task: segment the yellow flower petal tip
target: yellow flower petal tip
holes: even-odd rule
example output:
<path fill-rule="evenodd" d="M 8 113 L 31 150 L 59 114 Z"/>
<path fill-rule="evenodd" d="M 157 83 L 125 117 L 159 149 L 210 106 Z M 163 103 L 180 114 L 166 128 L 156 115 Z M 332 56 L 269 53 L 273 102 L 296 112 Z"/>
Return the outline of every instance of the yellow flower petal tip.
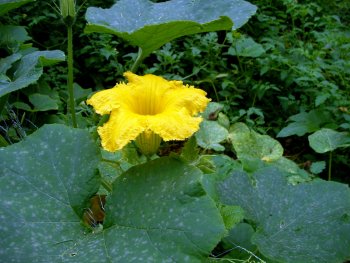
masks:
<path fill-rule="evenodd" d="M 150 155 L 156 152 L 162 139 L 166 141 L 173 140 L 183 140 L 189 137 L 199 129 L 199 125 L 203 118 L 196 116 L 199 112 L 203 112 L 210 100 L 206 96 L 206 92 L 188 85 L 184 85 L 181 81 L 169 81 L 161 77 L 150 74 L 142 76 L 129 72 L 125 72 L 124 75 L 127 79 L 129 83 L 119 83 L 115 87 L 95 93 L 91 98 L 87 100 L 87 104 L 91 105 L 98 114 L 110 114 L 110 120 L 97 130 L 101 138 L 103 148 L 111 152 L 121 149 L 132 140 L 136 140 L 136 144 L 144 154 Z"/>

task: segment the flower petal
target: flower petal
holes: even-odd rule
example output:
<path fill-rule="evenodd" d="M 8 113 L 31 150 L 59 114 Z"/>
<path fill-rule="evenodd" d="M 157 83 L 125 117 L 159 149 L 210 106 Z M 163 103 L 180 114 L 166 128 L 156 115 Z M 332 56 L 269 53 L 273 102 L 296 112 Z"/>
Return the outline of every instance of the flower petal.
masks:
<path fill-rule="evenodd" d="M 184 86 L 181 81 L 173 81 L 173 88 L 166 93 L 164 95 L 161 102 L 166 112 L 167 111 L 176 111 L 183 108 L 187 110 L 189 115 L 193 116 L 205 110 L 206 107 L 210 100 L 210 99 L 206 98 L 206 92 L 200 89 L 195 88 L 192 86 L 187 86 L 189 85 Z"/>
<path fill-rule="evenodd" d="M 98 128 L 98 132 L 101 138 L 101 142 L 104 149 L 111 152 L 121 149 L 128 143 L 136 138 L 140 134 L 145 130 L 146 126 L 144 117 L 122 109 L 117 109 L 112 111 L 109 121 L 102 126 Z"/>
<path fill-rule="evenodd" d="M 151 130 L 155 133 L 159 135 L 164 141 L 175 140 L 183 140 L 189 137 L 199 129 L 199 125 L 202 120 L 202 117 L 192 117 L 188 114 L 186 108 L 181 111 L 173 112 L 168 112 L 148 117 L 148 123 L 147 128 Z"/>
<path fill-rule="evenodd" d="M 97 113 L 101 115 L 110 113 L 113 109 L 116 109 L 120 107 L 118 99 L 118 89 L 116 85 L 114 88 L 109 89 L 97 92 L 91 98 L 87 100 L 87 104 L 92 105 Z"/>

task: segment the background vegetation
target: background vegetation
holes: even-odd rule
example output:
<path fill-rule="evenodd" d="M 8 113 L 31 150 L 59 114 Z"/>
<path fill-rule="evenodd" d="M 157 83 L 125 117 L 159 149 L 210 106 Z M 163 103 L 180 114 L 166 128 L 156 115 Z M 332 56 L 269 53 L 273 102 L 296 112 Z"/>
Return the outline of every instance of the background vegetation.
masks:
<path fill-rule="evenodd" d="M 349 1 L 306 1 L 284 0 L 275 1 L 263 0 L 253 0 L 252 3 L 258 6 L 257 14 L 244 26 L 237 31 L 231 32 L 216 32 L 183 37 L 165 45 L 145 60 L 138 73 L 153 73 L 167 77 L 180 79 L 205 89 L 213 100 L 223 104 L 225 113 L 231 122 L 242 121 L 260 132 L 279 138 L 285 149 L 285 155 L 294 160 L 302 167 L 310 169 L 312 163 L 322 161 L 328 162 L 329 158 L 328 154 L 318 154 L 310 148 L 307 135 L 325 127 L 340 131 L 350 131 L 350 81 L 350 60 Z M 74 45 L 75 91 L 79 114 L 78 122 L 80 127 L 92 125 L 90 118 L 83 118 L 92 114 L 89 108 L 85 105 L 84 100 L 91 91 L 111 87 L 122 78 L 122 73 L 131 68 L 132 60 L 136 58 L 137 50 L 116 37 L 108 34 L 84 34 L 85 21 L 84 16 L 87 6 L 111 7 L 113 1 L 88 0 L 82 3 L 78 1 L 79 11 L 74 29 Z M 11 95 L 7 105 L 1 116 L 1 134 L 9 144 L 16 142 L 45 123 L 69 123 L 66 113 L 66 67 L 62 63 L 46 69 L 39 82 Z M 49 1 L 36 1 L 13 11 L 1 17 L 0 23 L 26 26 L 32 45 L 42 50 L 66 50 L 66 35 L 64 25 L 54 3 Z M 338 149 L 333 156 L 334 179 L 349 183 L 349 151 L 345 149 Z M 30 99 L 30 95 L 39 91 L 47 93 L 52 100 L 49 105 L 42 105 Z M 319 176 L 326 178 L 327 170 L 323 169 Z"/>

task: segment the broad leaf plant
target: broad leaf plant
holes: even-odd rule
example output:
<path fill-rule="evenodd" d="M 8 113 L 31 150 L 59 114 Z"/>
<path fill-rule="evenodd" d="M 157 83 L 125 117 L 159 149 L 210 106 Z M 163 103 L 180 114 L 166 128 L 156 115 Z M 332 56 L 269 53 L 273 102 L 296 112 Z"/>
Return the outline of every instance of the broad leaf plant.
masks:
<path fill-rule="evenodd" d="M 109 10 L 91 6 L 87 11 L 85 32 L 114 34 L 139 49 L 139 54 L 129 72 L 124 73 L 127 79 L 114 87 L 91 94 L 86 103 L 102 117 L 98 127 L 76 128 L 61 124 L 46 124 L 20 142 L 0 148 L 0 260 L 4 262 L 206 262 L 221 260 L 231 262 L 306 262 L 340 263 L 350 259 L 350 191 L 347 185 L 318 179 L 284 156 L 281 144 L 270 136 L 260 134 L 239 122 L 231 123 L 222 112 L 222 106 L 210 100 L 203 90 L 178 80 L 168 80 L 160 76 L 135 74 L 142 60 L 169 41 L 186 35 L 212 31 L 239 29 L 256 11 L 256 6 L 242 0 L 173 0 L 157 3 L 146 0 L 119 0 Z M 3 101 L 14 92 L 36 82 L 43 72 L 43 67 L 65 60 L 63 51 L 34 51 L 25 43 L 30 39 L 24 27 L 1 25 L 0 45 L 9 47 L 7 56 L 0 59 L 0 96 Z M 319 153 L 350 145 L 348 136 L 323 128 L 309 137 L 311 147 Z M 292 124 L 281 132 L 280 136 L 301 132 L 314 131 L 308 124 Z M 31 1 L 2 1 L 0 5 L 2 14 Z M 228 52 L 244 52 L 250 56 L 258 56 L 250 50 L 251 40 L 239 41 L 239 47 Z M 165 150 L 174 141 L 186 141 L 174 152 L 170 153 Z M 298 123 L 297 115 L 292 120 Z"/>

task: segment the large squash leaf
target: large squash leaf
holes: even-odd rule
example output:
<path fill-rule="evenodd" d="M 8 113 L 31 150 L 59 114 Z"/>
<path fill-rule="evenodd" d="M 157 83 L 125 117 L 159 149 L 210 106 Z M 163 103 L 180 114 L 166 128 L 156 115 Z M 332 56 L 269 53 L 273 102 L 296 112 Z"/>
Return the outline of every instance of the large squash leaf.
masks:
<path fill-rule="evenodd" d="M 229 205 L 239 205 L 245 210 L 247 219 L 253 221 L 257 226 L 257 230 L 253 237 L 252 242 L 257 245 L 260 252 L 273 260 L 286 263 L 293 262 L 322 263 L 343 262 L 350 258 L 350 191 L 348 186 L 339 183 L 320 180 L 299 184 L 295 186 L 288 184 L 284 174 L 272 167 L 259 170 L 251 177 L 242 171 L 235 172 L 228 178 L 219 184 L 218 189 L 222 203 Z"/>
<path fill-rule="evenodd" d="M 207 196 L 200 183 L 202 174 L 199 169 L 170 158 L 161 158 L 145 164 L 134 167 L 116 179 L 113 185 L 113 193 L 107 198 L 106 211 L 106 221 L 103 229 L 96 228 L 91 232 L 81 224 L 81 215 L 89 197 L 96 192 L 99 186 L 95 172 L 98 165 L 99 151 L 94 142 L 86 131 L 66 127 L 62 125 L 48 125 L 31 135 L 24 141 L 8 147 L 0 149 L 0 191 L 1 195 L 0 208 L 0 258 L 5 262 L 77 262 L 81 263 L 104 262 L 202 262 L 221 239 L 225 232 L 223 221 L 213 200 Z"/>
<path fill-rule="evenodd" d="M 247 22 L 250 17 L 256 12 L 256 6 L 242 0 L 222 0 L 218 1 L 206 0 L 173 0 L 160 3 L 153 3 L 148 0 L 120 0 L 109 9 L 91 7 L 87 9 L 86 17 L 88 24 L 86 28 L 86 32 L 97 32 L 114 34 L 129 42 L 133 45 L 138 46 L 142 49 L 142 59 L 166 43 L 176 38 L 183 36 L 197 33 L 221 30 L 226 30 L 237 29 Z"/>
<path fill-rule="evenodd" d="M 29 2 L 35 1 L 33 0 L 3 0 L 1 1 L 0 2 L 0 15 L 2 15 L 11 10 L 19 7 Z"/>
<path fill-rule="evenodd" d="M 80 222 L 80 218 L 90 196 L 98 190 L 98 178 L 95 172 L 99 158 L 99 152 L 88 132 L 81 130 L 75 130 L 62 125 L 47 125 L 28 137 L 24 141 L 5 148 L 0 148 L 0 192 L 1 198 L 0 207 L 0 258 L 5 262 L 58 262 L 59 257 L 63 257 L 68 246 L 73 246 L 73 241 L 83 235 L 83 229 Z"/>
<path fill-rule="evenodd" d="M 207 196 L 200 183 L 202 174 L 198 169 L 171 158 L 165 157 L 132 168 L 117 178 L 113 185 L 113 193 L 107 198 L 106 213 L 106 218 L 103 231 L 80 240 L 66 253 L 75 255 L 74 262 L 186 262 L 202 262 L 207 258 L 211 251 L 225 234 L 224 223 L 213 200 Z"/>

